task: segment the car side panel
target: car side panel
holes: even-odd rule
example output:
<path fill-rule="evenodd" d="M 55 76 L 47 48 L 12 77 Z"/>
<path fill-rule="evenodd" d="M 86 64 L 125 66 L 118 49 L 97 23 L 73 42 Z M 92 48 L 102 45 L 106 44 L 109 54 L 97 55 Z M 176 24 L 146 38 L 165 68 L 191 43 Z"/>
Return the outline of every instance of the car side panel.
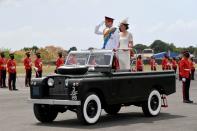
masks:
<path fill-rule="evenodd" d="M 151 90 L 154 88 L 158 89 L 162 93 L 168 95 L 173 93 L 176 92 L 175 75 L 172 71 L 171 73 L 167 74 L 157 74 L 151 73 L 139 74 L 127 73 L 129 74 L 121 73 L 114 73 L 113 78 L 112 87 L 116 89 L 117 93 L 116 91 L 117 102 L 126 103 L 133 102 L 142 101 L 146 100 Z"/>

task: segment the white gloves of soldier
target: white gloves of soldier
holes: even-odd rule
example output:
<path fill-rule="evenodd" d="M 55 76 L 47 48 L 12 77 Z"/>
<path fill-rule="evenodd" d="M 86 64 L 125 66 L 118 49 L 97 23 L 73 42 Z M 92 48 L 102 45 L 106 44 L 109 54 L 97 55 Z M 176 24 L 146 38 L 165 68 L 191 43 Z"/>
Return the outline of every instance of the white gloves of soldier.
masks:
<path fill-rule="evenodd" d="M 105 22 L 106 21 L 102 21 L 100 24 L 95 27 L 95 32 L 94 30 L 95 34 L 99 35 L 103 35 L 103 32 L 101 31 L 99 31 L 99 29 Z"/>
<path fill-rule="evenodd" d="M 33 67 L 36 72 L 38 71 L 38 68 L 37 67 Z"/>
<path fill-rule="evenodd" d="M 182 81 L 185 82 L 186 80 L 186 78 L 182 78 Z"/>

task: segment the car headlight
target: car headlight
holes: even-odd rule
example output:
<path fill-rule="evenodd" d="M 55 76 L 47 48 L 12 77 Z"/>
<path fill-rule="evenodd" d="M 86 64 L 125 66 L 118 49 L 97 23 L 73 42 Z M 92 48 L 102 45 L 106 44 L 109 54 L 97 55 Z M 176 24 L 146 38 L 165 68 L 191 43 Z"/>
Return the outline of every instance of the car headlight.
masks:
<path fill-rule="evenodd" d="M 49 78 L 47 82 L 48 86 L 54 86 L 54 79 L 53 78 Z"/>
<path fill-rule="evenodd" d="M 65 86 L 68 87 L 68 79 L 65 79 Z"/>

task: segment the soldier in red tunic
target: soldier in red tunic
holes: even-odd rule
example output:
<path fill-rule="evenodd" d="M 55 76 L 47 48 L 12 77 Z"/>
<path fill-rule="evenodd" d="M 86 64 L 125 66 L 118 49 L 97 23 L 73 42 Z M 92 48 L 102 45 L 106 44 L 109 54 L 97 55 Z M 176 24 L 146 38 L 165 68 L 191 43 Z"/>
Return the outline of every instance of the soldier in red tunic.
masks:
<path fill-rule="evenodd" d="M 177 58 L 173 57 L 172 62 L 172 68 L 175 72 L 176 74 L 177 68 L 177 64 L 176 59 Z"/>
<path fill-rule="evenodd" d="M 38 53 L 40 52 L 36 53 L 36 60 L 34 62 L 36 69 L 36 78 L 42 77 L 42 61 L 40 53 Z"/>
<path fill-rule="evenodd" d="M 16 62 L 14 58 L 14 53 L 11 53 L 9 54 L 10 58 L 7 63 L 7 67 L 9 76 L 8 83 L 9 90 L 19 90 L 17 89 L 16 88 Z"/>
<path fill-rule="evenodd" d="M 169 56 L 167 59 L 167 63 L 166 70 L 171 70 L 172 66 L 172 58 L 171 60 Z"/>
<path fill-rule="evenodd" d="M 143 71 L 143 64 L 141 55 L 138 55 L 136 63 L 136 70 L 139 71 Z"/>
<path fill-rule="evenodd" d="M 182 79 L 183 89 L 183 102 L 186 103 L 192 103 L 194 102 L 190 100 L 189 94 L 189 90 L 190 86 L 191 76 L 190 71 L 191 73 L 191 68 L 189 59 L 190 55 L 188 51 L 184 51 L 183 53 L 183 57 L 180 63 L 180 74 Z"/>
<path fill-rule="evenodd" d="M 24 59 L 23 63 L 24 62 L 25 69 L 26 71 L 25 82 L 25 86 L 28 87 L 30 86 L 32 73 L 32 61 L 30 57 L 30 52 L 26 52 L 26 56 L 28 56 Z"/>
<path fill-rule="evenodd" d="M 55 73 L 57 73 L 57 68 L 63 65 L 64 65 L 64 59 L 62 57 L 62 52 L 59 52 L 58 55 L 59 57 L 56 62 L 56 66 Z"/>
<path fill-rule="evenodd" d="M 167 70 L 168 66 L 167 67 L 168 62 L 168 58 L 167 54 L 164 54 L 164 58 L 162 60 L 162 64 L 161 62 L 162 66 L 162 70 Z"/>
<path fill-rule="evenodd" d="M 1 52 L 0 63 L 0 87 L 6 87 L 6 63 L 7 63 L 4 52 Z"/>
<path fill-rule="evenodd" d="M 155 57 L 153 55 L 150 60 L 151 71 L 156 71 L 156 68 L 157 64 L 155 60 Z"/>

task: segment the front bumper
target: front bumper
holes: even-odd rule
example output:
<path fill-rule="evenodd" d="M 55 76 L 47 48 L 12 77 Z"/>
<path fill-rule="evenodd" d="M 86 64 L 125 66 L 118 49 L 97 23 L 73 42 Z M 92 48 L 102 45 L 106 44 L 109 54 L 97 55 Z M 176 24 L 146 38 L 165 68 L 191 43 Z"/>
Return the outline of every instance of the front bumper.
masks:
<path fill-rule="evenodd" d="M 29 102 L 35 104 L 41 104 L 56 105 L 81 105 L 81 101 L 77 101 L 67 100 L 63 100 L 49 99 L 28 99 Z"/>

